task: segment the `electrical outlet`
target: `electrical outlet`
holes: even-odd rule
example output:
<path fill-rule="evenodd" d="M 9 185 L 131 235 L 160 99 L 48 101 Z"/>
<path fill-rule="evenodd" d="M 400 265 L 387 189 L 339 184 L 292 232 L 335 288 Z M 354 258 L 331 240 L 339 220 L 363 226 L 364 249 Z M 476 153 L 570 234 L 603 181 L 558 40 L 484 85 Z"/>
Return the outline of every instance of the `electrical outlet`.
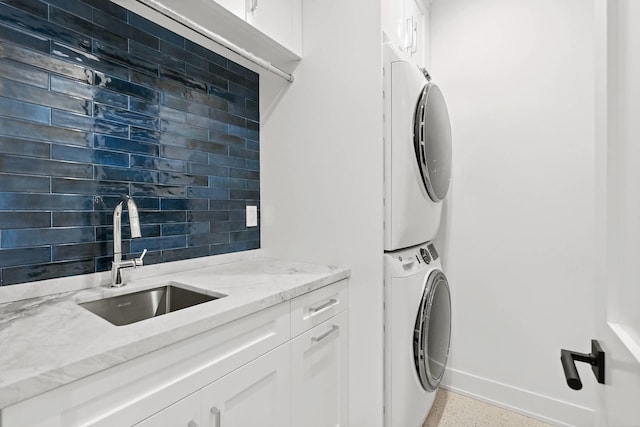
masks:
<path fill-rule="evenodd" d="M 249 227 L 254 227 L 258 225 L 258 217 L 257 206 L 246 206 L 246 226 Z"/>

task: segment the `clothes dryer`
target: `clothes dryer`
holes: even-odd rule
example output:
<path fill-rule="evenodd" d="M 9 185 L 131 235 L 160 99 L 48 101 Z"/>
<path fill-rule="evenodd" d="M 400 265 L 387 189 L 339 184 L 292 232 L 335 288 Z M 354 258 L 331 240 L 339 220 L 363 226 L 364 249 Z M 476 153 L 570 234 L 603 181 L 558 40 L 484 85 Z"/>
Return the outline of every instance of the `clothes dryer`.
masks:
<path fill-rule="evenodd" d="M 447 279 L 443 271 L 435 246 L 431 242 L 418 246 L 385 254 L 385 426 L 390 427 L 421 427 L 435 399 L 436 391 L 444 374 L 449 351 L 451 328 L 451 298 Z"/>
<path fill-rule="evenodd" d="M 391 251 L 416 245 L 434 239 L 440 224 L 442 201 L 448 193 L 451 175 L 451 130 L 447 107 L 440 89 L 430 79 L 427 73 L 411 62 L 404 52 L 388 41 L 383 46 L 384 68 L 384 83 L 385 193 L 385 251 Z"/>

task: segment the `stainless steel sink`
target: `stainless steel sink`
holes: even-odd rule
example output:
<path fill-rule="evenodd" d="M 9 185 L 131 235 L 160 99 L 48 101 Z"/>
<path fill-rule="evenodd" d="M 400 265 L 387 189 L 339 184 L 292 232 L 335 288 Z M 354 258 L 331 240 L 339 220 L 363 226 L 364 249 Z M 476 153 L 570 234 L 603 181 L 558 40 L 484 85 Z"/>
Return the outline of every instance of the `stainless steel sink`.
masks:
<path fill-rule="evenodd" d="M 172 285 L 167 285 L 150 289 L 82 303 L 79 305 L 117 326 L 126 325 L 207 302 L 221 298 L 226 295 L 213 296 Z"/>

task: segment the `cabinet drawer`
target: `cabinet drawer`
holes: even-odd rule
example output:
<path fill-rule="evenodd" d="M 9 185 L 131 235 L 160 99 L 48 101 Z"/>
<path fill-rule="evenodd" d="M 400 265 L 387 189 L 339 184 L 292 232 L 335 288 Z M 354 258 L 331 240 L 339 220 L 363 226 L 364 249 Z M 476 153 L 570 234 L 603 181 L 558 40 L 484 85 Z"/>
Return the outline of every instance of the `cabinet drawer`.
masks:
<path fill-rule="evenodd" d="M 343 280 L 301 296 L 291 301 L 291 333 L 292 337 L 296 336 L 323 322 L 333 316 L 347 309 L 348 305 L 348 293 L 347 280 Z"/>

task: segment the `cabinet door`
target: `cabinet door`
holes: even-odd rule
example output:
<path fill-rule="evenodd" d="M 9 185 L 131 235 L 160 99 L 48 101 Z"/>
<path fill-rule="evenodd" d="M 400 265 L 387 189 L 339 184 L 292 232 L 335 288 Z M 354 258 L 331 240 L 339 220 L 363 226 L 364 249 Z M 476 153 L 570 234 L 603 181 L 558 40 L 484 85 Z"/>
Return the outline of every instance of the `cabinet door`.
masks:
<path fill-rule="evenodd" d="M 216 0 L 214 1 L 237 16 L 244 20 L 246 19 L 246 0 Z"/>
<path fill-rule="evenodd" d="M 232 372 L 202 389 L 202 415 L 203 425 L 207 427 L 245 427 L 249 426 L 272 427 L 290 427 L 290 351 L 287 343 Z"/>
<path fill-rule="evenodd" d="M 247 22 L 265 34 L 294 52 L 301 52 L 301 0 L 247 0 L 247 5 L 246 18 Z"/>
<path fill-rule="evenodd" d="M 296 427 L 344 427 L 348 425 L 347 341 L 348 337 L 347 324 L 347 312 L 343 312 L 337 315 L 296 338 L 291 343 L 292 365 L 292 425 Z"/>
<path fill-rule="evenodd" d="M 196 392 L 177 402 L 150 417 L 135 425 L 135 427 L 164 427 L 168 426 L 175 427 L 202 427 L 201 416 L 201 407 L 200 394 Z"/>
<path fill-rule="evenodd" d="M 411 56 L 416 64 L 420 66 L 426 66 L 425 61 L 427 45 L 425 36 L 427 13 L 426 7 L 422 0 L 405 0 L 407 3 L 407 14 L 405 22 L 405 47 L 407 51 Z"/>

